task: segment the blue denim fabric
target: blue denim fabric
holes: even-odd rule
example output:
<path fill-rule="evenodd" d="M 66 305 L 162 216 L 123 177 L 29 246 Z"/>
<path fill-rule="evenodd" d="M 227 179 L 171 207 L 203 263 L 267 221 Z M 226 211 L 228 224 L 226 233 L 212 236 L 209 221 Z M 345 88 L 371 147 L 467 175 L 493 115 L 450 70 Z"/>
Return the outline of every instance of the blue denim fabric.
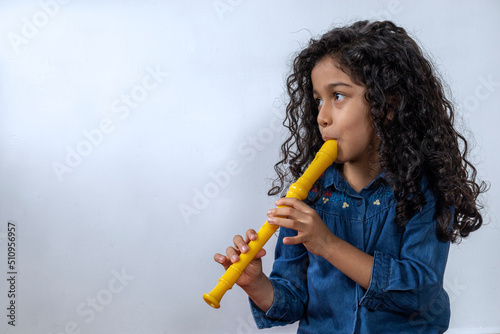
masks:
<path fill-rule="evenodd" d="M 252 312 L 258 327 L 263 328 L 284 325 L 300 320 L 298 333 L 385 333 L 442 333 L 448 328 L 450 315 L 449 297 L 443 288 L 443 277 L 449 250 L 449 242 L 441 242 L 437 240 L 434 217 L 436 200 L 429 189 L 425 177 L 422 182 L 422 190 L 428 204 L 408 222 L 403 232 L 394 222 L 396 202 L 392 191 L 381 174 L 359 193 L 353 190 L 333 165 L 328 168 L 321 180 L 325 190 L 318 200 L 311 205 L 334 234 L 374 257 L 370 286 L 365 290 L 321 257 L 310 254 L 303 245 L 283 245 L 283 237 L 296 235 L 296 231 L 284 228 L 280 229 L 275 255 L 275 260 L 270 278 L 274 289 L 274 300 L 270 309 L 265 313 L 250 300 Z M 315 198 L 316 188 L 309 193 L 309 199 Z"/>

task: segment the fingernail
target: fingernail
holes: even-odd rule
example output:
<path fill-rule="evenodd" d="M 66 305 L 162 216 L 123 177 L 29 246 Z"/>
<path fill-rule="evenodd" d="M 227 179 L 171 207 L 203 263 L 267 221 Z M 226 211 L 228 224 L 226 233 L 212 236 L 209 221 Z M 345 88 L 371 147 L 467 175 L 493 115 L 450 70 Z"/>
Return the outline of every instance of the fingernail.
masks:
<path fill-rule="evenodd" d="M 233 255 L 232 257 L 232 261 L 235 262 L 238 260 L 238 256 L 237 255 Z"/>
<path fill-rule="evenodd" d="M 249 248 L 248 247 L 247 245 L 243 245 L 241 248 L 242 253 L 243 252 L 247 252 Z"/>
<path fill-rule="evenodd" d="M 270 218 L 268 218 L 268 223 L 272 224 L 276 222 L 276 219 L 272 217 Z"/>
<path fill-rule="evenodd" d="M 222 263 L 223 261 L 224 263 L 225 258 L 223 256 L 219 256 L 218 259 L 218 261 Z"/>
<path fill-rule="evenodd" d="M 267 214 L 268 216 L 272 214 L 272 209 L 268 211 L 267 210 Z"/>

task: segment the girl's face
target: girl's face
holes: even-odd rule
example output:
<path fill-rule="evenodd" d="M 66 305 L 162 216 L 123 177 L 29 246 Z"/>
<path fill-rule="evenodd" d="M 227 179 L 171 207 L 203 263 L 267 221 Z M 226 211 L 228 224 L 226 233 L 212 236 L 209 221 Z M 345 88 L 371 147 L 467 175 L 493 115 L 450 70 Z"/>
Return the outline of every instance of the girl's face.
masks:
<path fill-rule="evenodd" d="M 374 149 L 378 148 L 378 140 L 372 122 L 370 114 L 370 105 L 364 97 L 365 88 L 354 83 L 347 74 L 338 68 L 331 57 L 325 57 L 316 64 L 311 73 L 311 78 L 313 86 L 313 94 L 319 109 L 317 120 L 323 140 L 337 139 L 338 149 L 337 163 L 344 163 L 361 164 L 370 162 L 377 156 Z"/>

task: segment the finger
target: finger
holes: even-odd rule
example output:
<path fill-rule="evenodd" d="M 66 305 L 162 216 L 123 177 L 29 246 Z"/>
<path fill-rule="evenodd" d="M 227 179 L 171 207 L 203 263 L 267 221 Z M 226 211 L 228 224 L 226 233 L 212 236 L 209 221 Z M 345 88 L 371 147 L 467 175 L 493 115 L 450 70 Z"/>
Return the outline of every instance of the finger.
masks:
<path fill-rule="evenodd" d="M 311 212 L 307 211 L 301 211 L 291 207 L 281 207 L 270 210 L 268 213 L 268 218 L 287 219 L 299 222 L 310 222 L 312 217 L 317 213 L 314 211 Z M 280 226 L 287 227 L 283 225 L 279 224 Z M 296 228 L 291 227 L 294 229 Z"/>
<path fill-rule="evenodd" d="M 235 248 L 233 247 L 228 247 L 226 250 L 226 255 L 230 261 L 231 263 L 235 263 L 235 262 L 239 261 L 239 254 Z"/>
<path fill-rule="evenodd" d="M 227 259 L 226 256 L 222 255 L 223 254 L 216 253 L 214 256 L 214 260 L 219 263 L 223 264 L 226 260 Z"/>
<path fill-rule="evenodd" d="M 300 236 L 297 236 L 293 237 L 287 237 L 283 238 L 283 243 L 286 245 L 293 245 L 302 244 L 303 242 L 302 238 Z"/>
<path fill-rule="evenodd" d="M 257 259 L 259 259 L 266 255 L 266 253 L 265 249 L 261 248 L 263 249 L 259 250 L 259 251 L 254 258 L 254 260 Z"/>
<path fill-rule="evenodd" d="M 276 208 L 272 209 L 267 212 L 268 217 L 291 218 L 296 218 L 297 213 L 299 213 L 296 209 L 288 206 L 283 206 Z"/>
<path fill-rule="evenodd" d="M 296 198 L 286 197 L 284 197 L 279 199 L 274 203 L 278 206 L 286 206 L 294 208 L 300 211 L 307 212 L 313 209 L 302 201 Z"/>
<path fill-rule="evenodd" d="M 221 254 L 218 253 L 214 255 L 214 259 L 216 262 L 221 264 L 226 269 L 232 264 L 229 258 Z"/>
<path fill-rule="evenodd" d="M 253 229 L 250 229 L 246 231 L 246 235 L 245 242 L 248 243 L 251 241 L 256 240 L 258 235 L 257 236 L 257 232 Z"/>
<path fill-rule="evenodd" d="M 301 221 L 293 219 L 285 218 L 270 217 L 269 219 L 268 217 L 268 223 L 272 225 L 278 225 L 278 226 L 298 231 L 303 231 L 305 226 L 304 225 Z"/>
<path fill-rule="evenodd" d="M 247 252 L 248 250 L 248 246 L 247 244 L 241 235 L 237 235 L 233 238 L 233 242 L 234 244 L 236 249 L 243 253 Z"/>

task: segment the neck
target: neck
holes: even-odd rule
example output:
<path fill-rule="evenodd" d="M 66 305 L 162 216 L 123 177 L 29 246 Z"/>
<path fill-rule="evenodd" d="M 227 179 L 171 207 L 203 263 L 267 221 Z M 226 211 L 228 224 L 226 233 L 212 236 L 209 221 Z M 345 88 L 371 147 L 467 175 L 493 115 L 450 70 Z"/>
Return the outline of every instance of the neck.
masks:
<path fill-rule="evenodd" d="M 341 173 L 344 178 L 355 191 L 359 193 L 364 187 L 368 186 L 373 179 L 378 176 L 381 170 L 379 162 L 370 161 L 372 162 L 360 163 L 346 163 L 342 166 Z"/>

